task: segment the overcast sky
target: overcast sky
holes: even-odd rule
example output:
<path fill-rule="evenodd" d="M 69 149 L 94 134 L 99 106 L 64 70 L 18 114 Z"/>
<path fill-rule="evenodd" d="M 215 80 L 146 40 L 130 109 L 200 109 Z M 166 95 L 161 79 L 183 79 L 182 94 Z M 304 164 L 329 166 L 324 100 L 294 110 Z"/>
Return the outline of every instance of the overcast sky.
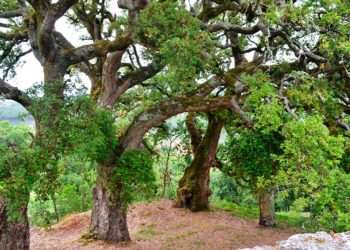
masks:
<path fill-rule="evenodd" d="M 32 52 L 21 59 L 22 64 L 16 69 L 16 75 L 13 79 L 9 79 L 8 82 L 12 85 L 24 90 L 30 87 L 35 83 L 43 81 L 43 70 L 40 64 L 34 56 Z M 56 29 L 62 33 L 75 47 L 81 45 L 81 41 L 78 37 L 82 34 L 82 30 L 79 30 L 68 24 L 64 18 L 58 20 L 56 25 Z M 88 86 L 90 85 L 89 81 L 87 77 L 82 76 L 82 80 L 86 81 L 86 85 Z"/>

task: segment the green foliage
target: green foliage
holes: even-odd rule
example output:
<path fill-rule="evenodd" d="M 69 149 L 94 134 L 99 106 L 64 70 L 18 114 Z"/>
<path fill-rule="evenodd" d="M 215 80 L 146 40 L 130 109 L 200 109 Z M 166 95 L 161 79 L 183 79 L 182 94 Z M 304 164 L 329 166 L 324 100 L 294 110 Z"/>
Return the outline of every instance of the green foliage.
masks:
<path fill-rule="evenodd" d="M 198 73 L 215 70 L 214 64 L 213 49 L 214 44 L 209 34 L 201 29 L 201 22 L 190 14 L 187 10 L 179 6 L 177 2 L 171 1 L 153 1 L 146 9 L 141 12 L 138 22 L 136 33 L 141 41 L 146 41 L 156 47 L 158 52 L 161 57 L 163 63 L 167 65 L 165 76 L 161 75 L 155 80 L 161 82 L 167 82 L 174 92 L 180 90 L 177 85 L 182 84 L 185 89 L 190 88 L 189 83 L 198 77 Z"/>
<path fill-rule="evenodd" d="M 95 169 L 86 170 L 79 168 L 79 164 L 62 164 L 62 158 L 73 157 L 77 161 L 85 162 L 89 160 L 93 162 L 98 161 L 110 161 L 111 154 L 117 146 L 116 135 L 116 129 L 114 125 L 114 117 L 111 112 L 97 108 L 91 100 L 83 95 L 68 94 L 63 98 L 56 96 L 57 88 L 63 87 L 58 84 L 52 88 L 47 89 L 40 86 L 30 92 L 33 99 L 33 104 L 30 109 L 37 119 L 37 134 L 31 138 L 29 131 L 23 132 L 19 129 L 12 129 L 9 125 L 3 124 L 0 152 L 0 168 L 1 172 L 0 181 L 0 195 L 9 201 L 8 206 L 11 216 L 19 206 L 25 206 L 29 199 L 29 192 L 35 193 L 34 203 L 37 208 L 32 215 L 35 221 L 40 224 L 48 224 L 52 222 L 52 217 L 57 218 L 69 212 L 86 210 L 91 205 L 85 198 L 91 197 L 90 191 L 92 183 L 86 181 L 85 174 L 90 173 Z M 51 202 L 56 204 L 54 214 L 48 211 L 45 218 L 40 220 L 40 211 L 45 208 L 52 208 Z M 84 199 L 84 205 L 79 202 L 70 201 L 70 205 L 65 203 L 75 196 Z M 76 172 L 72 170 L 68 174 L 67 172 L 73 165 Z M 69 86 L 65 86 L 65 91 L 72 91 Z M 61 179 L 68 176 L 69 181 Z M 19 201 L 14 203 L 13 199 Z"/>
<path fill-rule="evenodd" d="M 122 187 L 122 198 L 125 203 L 130 203 L 138 194 L 142 193 L 145 197 L 154 195 L 156 191 L 155 181 L 155 177 L 152 166 L 153 166 L 153 160 L 148 152 L 141 150 L 128 150 L 122 154 L 122 156 L 118 159 L 117 166 L 114 170 L 111 186 L 115 185 L 117 183 L 121 183 Z"/>
<path fill-rule="evenodd" d="M 330 135 L 328 128 L 323 124 L 323 120 L 318 116 L 308 116 L 301 119 L 288 122 L 284 127 L 282 131 L 284 140 L 281 146 L 283 153 L 278 157 L 281 167 L 281 169 L 276 177 L 277 182 L 288 187 L 290 190 L 294 190 L 295 194 L 299 197 L 294 204 L 294 208 L 301 210 L 305 209 L 311 213 L 310 220 L 307 221 L 306 226 L 311 230 L 315 230 L 324 229 L 337 231 L 347 229 L 349 217 L 347 215 L 349 208 L 346 201 L 349 199 L 349 177 L 345 174 L 337 167 L 341 161 L 344 150 L 344 138 L 340 136 L 336 136 Z"/>
<path fill-rule="evenodd" d="M 322 119 L 318 116 L 309 116 L 301 119 L 288 122 L 283 128 L 282 133 L 285 139 L 281 147 L 284 153 L 279 159 L 281 165 L 287 168 L 295 168 L 299 171 L 304 170 L 319 169 L 320 171 L 334 167 L 339 163 L 344 151 L 344 139 L 340 136 L 331 136 L 328 129 L 323 123 Z"/>
<path fill-rule="evenodd" d="M 31 142 L 32 142 L 30 134 L 31 132 L 29 128 L 24 126 L 13 126 L 6 122 L 0 121 L 0 196 L 5 199 L 9 213 L 9 219 L 17 220 L 19 215 L 18 213 L 20 208 L 26 205 L 29 198 L 29 193 L 36 180 L 35 178 L 38 168 L 37 170 L 38 165 L 36 161 L 37 157 L 37 153 L 34 149 L 29 147 Z"/>
<path fill-rule="evenodd" d="M 282 104 L 281 106 L 275 97 L 270 103 L 265 104 L 258 106 L 255 112 L 256 112 L 256 120 L 255 127 L 263 133 L 269 134 L 279 130 L 278 129 L 282 126 L 283 120 L 284 110 L 282 106 Z"/>
<path fill-rule="evenodd" d="M 168 149 L 163 149 L 160 151 L 160 155 L 155 162 L 154 165 L 157 186 L 158 188 L 157 195 L 163 198 L 164 197 L 172 199 L 175 199 L 179 181 L 183 174 L 184 169 L 190 164 L 191 160 L 189 156 L 181 154 L 182 153 L 178 152 L 176 147 Z M 171 150 L 168 158 L 169 149 Z"/>
<path fill-rule="evenodd" d="M 90 160 L 99 162 L 108 161 L 112 152 L 114 151 L 117 145 L 116 135 L 115 118 L 111 111 L 99 108 L 87 97 L 84 96 L 67 102 L 62 112 L 59 126 L 59 130 L 61 133 L 56 134 L 63 143 L 63 151 L 67 154 L 73 154 L 90 159 Z"/>
<path fill-rule="evenodd" d="M 348 153 L 349 149 L 337 126 L 340 119 L 348 123 L 348 81 L 350 46 L 349 1 L 334 0 L 286 2 L 283 6 L 275 1 L 240 1 L 240 10 L 220 10 L 232 5 L 224 0 L 217 5 L 199 7 L 201 13 L 192 13 L 177 1 L 153 1 L 138 13 L 135 24 L 126 16 L 115 18 L 109 10 L 110 1 L 100 3 L 91 0 L 80 1 L 74 6 L 75 14 L 69 13 L 69 21 L 76 27 L 90 26 L 89 32 L 100 32 L 104 40 L 128 31 L 137 43 L 144 46 L 141 61 L 151 61 L 163 68 L 156 75 L 123 94 L 113 112 L 99 108 L 84 92 L 72 85 L 70 81 L 52 82 L 36 87 L 28 93 L 34 103 L 29 110 L 35 117 L 38 126 L 36 136 L 31 136 L 28 129 L 0 122 L 0 196 L 6 199 L 10 213 L 25 205 L 31 191 L 33 195 L 30 208 L 31 217 L 37 225 L 47 225 L 67 213 L 83 211 L 90 208 L 91 188 L 95 178 L 94 164 L 113 166 L 113 172 L 109 187 L 111 192 L 122 190 L 122 201 L 128 203 L 141 198 L 154 196 L 156 189 L 161 196 L 174 197 L 178 181 L 184 169 L 191 162 L 189 141 L 183 127 L 177 123 L 178 130 L 164 126 L 156 132 L 151 131 L 146 139 L 152 142 L 150 148 L 158 153 L 155 163 L 157 172 L 153 172 L 154 159 L 145 150 L 129 150 L 117 157 L 118 138 L 138 114 L 150 105 L 155 105 L 168 96 L 182 95 L 213 75 L 219 80 L 226 80 L 223 74 L 235 64 L 232 60 L 238 52 L 242 56 L 257 46 L 258 55 L 264 53 L 263 67 L 266 71 L 232 77 L 232 83 L 239 79 L 244 87 L 244 92 L 238 97 L 242 110 L 252 122 L 253 127 L 241 128 L 242 123 L 229 124 L 227 138 L 220 151 L 224 174 L 212 171 L 213 200 L 227 200 L 238 204 L 223 204 L 240 215 L 258 214 L 253 193 L 264 187 L 273 186 L 280 191 L 277 202 L 279 209 L 290 209 L 297 215 L 304 212 L 310 212 L 309 229 L 349 230 L 350 167 Z M 0 78 L 15 76 L 14 68 L 25 47 L 20 45 L 28 39 L 0 40 Z M 22 18 L 10 18 L 0 25 L 7 34 L 23 31 Z M 251 32 L 232 32 L 226 22 L 249 29 L 258 24 L 261 32 L 246 34 Z M 17 9 L 17 0 L 2 0 L 0 11 Z M 226 27 L 226 31 L 208 32 L 206 25 L 216 25 L 218 20 Z M 123 65 L 117 73 L 121 79 L 137 67 Z M 310 58 L 310 53 L 318 53 L 327 59 L 327 63 L 317 63 L 318 59 Z M 228 83 L 216 94 L 228 96 L 232 93 Z M 104 60 L 100 58 L 93 68 L 97 70 Z M 199 6 L 193 6 L 193 11 L 197 12 Z M 288 55 L 294 51 L 295 57 Z M 29 16 L 25 21 L 32 22 Z"/>
<path fill-rule="evenodd" d="M 231 202 L 231 201 L 215 199 L 213 203 L 214 208 L 223 210 L 228 212 L 235 216 L 248 219 L 253 219 L 255 220 L 259 218 L 259 211 L 257 206 L 247 206 L 243 204 L 239 204 Z M 306 220 L 309 218 L 307 214 L 299 212 L 294 211 L 290 211 L 286 212 L 281 211 L 276 213 L 277 226 L 282 227 L 294 227 L 301 228 Z"/>
<path fill-rule="evenodd" d="M 281 153 L 280 147 L 281 139 L 282 139 L 280 135 L 276 133 L 267 134 L 247 129 L 241 129 L 229 136 L 225 144 L 221 149 L 220 154 L 225 163 L 224 172 L 232 175 L 239 179 L 240 178 L 248 179 L 253 188 L 255 188 L 259 177 L 270 178 L 275 174 L 278 168 L 278 164 L 274 158 L 274 155 Z"/>
<path fill-rule="evenodd" d="M 330 171 L 327 178 L 323 178 L 320 189 L 314 190 L 309 199 L 308 200 L 308 206 L 312 215 L 307 225 L 312 230 L 332 230 L 337 232 L 350 231 L 350 175 L 345 173 L 338 169 L 335 169 Z"/>
<path fill-rule="evenodd" d="M 37 177 L 37 184 L 35 187 L 35 191 L 38 197 L 45 200 L 59 188 L 59 180 L 60 172 L 58 162 L 64 157 L 73 156 L 77 159 L 84 161 L 90 160 L 104 163 L 112 160 L 111 156 L 117 146 L 115 119 L 111 111 L 101 109 L 79 89 L 75 86 L 67 83 L 62 87 L 59 82 L 53 86 L 45 86 L 39 85 L 30 90 L 29 93 L 33 101 L 29 111 L 35 116 L 39 127 L 37 135 L 35 139 L 35 144 L 40 150 L 41 169 Z M 64 98 L 57 96 L 57 89 L 64 87 L 65 93 Z"/>
<path fill-rule="evenodd" d="M 95 182 L 95 165 L 90 162 L 82 161 L 78 158 L 70 157 L 61 160 L 58 164 L 59 170 L 58 187 L 54 190 L 55 191 L 44 198 L 39 196 L 35 193 L 32 193 L 29 205 L 29 216 L 32 224 L 39 226 L 48 226 L 54 223 L 59 219 L 70 213 L 83 212 L 91 209 L 92 193 L 92 188 Z"/>
<path fill-rule="evenodd" d="M 320 47 L 323 53 L 327 53 L 330 59 L 334 60 L 334 62 L 338 62 L 339 59 L 342 59 L 349 54 L 350 50 L 350 44 L 348 39 L 346 39 L 348 33 L 350 29 L 350 25 L 347 21 L 347 17 L 349 14 L 349 8 L 350 6 L 348 1 L 335 1 L 331 0 L 329 1 L 321 1 L 319 5 L 312 1 L 309 1 L 309 3 L 312 7 L 325 10 L 325 14 L 317 18 L 313 16 L 313 20 L 315 24 L 319 25 L 320 28 L 328 30 L 328 33 L 321 34 L 320 41 Z M 348 64 L 346 61 L 345 64 L 348 68 Z"/>
<path fill-rule="evenodd" d="M 3 0 L 0 7 L 0 11 L 11 10 L 15 10 L 17 6 L 17 2 L 14 0 Z"/>
<path fill-rule="evenodd" d="M 2 79 L 13 78 L 16 74 L 16 70 L 15 72 L 16 67 L 21 65 L 19 62 L 18 57 L 23 53 L 21 47 L 11 42 L 3 40 L 0 40 L 0 75 Z"/>
<path fill-rule="evenodd" d="M 349 199 L 347 190 L 349 190 L 348 176 L 340 171 L 338 166 L 343 158 L 345 139 L 341 136 L 331 135 L 321 116 L 313 115 L 295 119 L 291 119 L 282 125 L 278 132 L 272 132 L 268 133 L 250 129 L 233 129 L 221 150 L 220 155 L 224 162 L 223 171 L 228 174 L 234 176 L 235 180 L 243 179 L 249 182 L 251 188 L 256 191 L 260 188 L 273 185 L 278 187 L 282 190 L 278 204 L 289 203 L 288 208 L 295 212 L 310 212 L 310 217 L 304 218 L 304 225 L 309 230 L 315 230 L 322 229 L 339 231 L 348 229 L 347 224 L 349 220 L 348 213 L 349 209 L 345 202 Z M 344 190 L 343 195 L 338 195 L 338 190 Z M 294 200 L 294 204 L 290 207 L 290 201 Z M 339 178 L 343 182 L 335 182 Z M 347 163 L 344 159 L 342 165 Z"/>
<path fill-rule="evenodd" d="M 183 8 L 179 6 L 176 2 L 172 1 L 153 1 L 146 9 L 142 11 L 139 21 L 139 32 L 144 31 L 143 34 L 139 34 L 140 37 L 144 36 L 149 39 L 158 46 L 160 46 L 162 42 L 166 41 L 170 38 L 175 37 L 186 37 L 189 30 L 193 34 L 197 33 L 200 28 L 200 24 L 198 20 L 194 18 Z"/>
<path fill-rule="evenodd" d="M 214 207 L 221 209 L 222 209 L 231 213 L 233 214 L 231 215 L 237 216 L 243 218 L 254 219 L 258 218 L 259 214 L 258 208 L 256 206 L 252 207 L 248 207 L 243 205 L 241 205 L 225 200 L 214 200 L 213 203 Z"/>
<path fill-rule="evenodd" d="M 117 142 L 115 138 L 116 130 L 114 123 L 115 119 L 111 111 L 101 109 L 97 107 L 95 103 L 80 90 L 73 86 L 66 84 L 64 87 L 66 92 L 72 92 L 74 93 L 66 93 L 65 98 L 57 97 L 56 92 L 60 85 L 54 87 L 42 86 L 35 86 L 29 93 L 33 99 L 33 103 L 30 108 L 30 112 L 35 116 L 40 128 L 40 132 L 37 143 L 47 148 L 48 154 L 53 153 L 51 157 L 58 158 L 62 155 L 69 154 L 75 154 L 92 160 L 103 161 L 109 159 L 110 152 L 116 148 Z M 78 93 L 73 92 L 78 91 Z"/>
<path fill-rule="evenodd" d="M 0 41 L 0 76 L 2 79 L 13 78 L 16 74 L 16 67 L 21 66 L 21 62 L 19 60 L 24 53 L 24 49 L 21 45 L 21 40 L 14 41 L 7 39 L 2 38 Z M 15 33 L 19 31 L 23 31 L 23 27 L 20 27 L 19 21 L 15 18 L 8 19 L 2 19 L 5 20 L 5 26 L 2 22 L 1 24 L 7 28 L 2 27 L 2 32 L 5 31 L 11 33 L 11 32 Z M 13 0 L 2 0 L 0 7 L 0 12 L 16 10 L 18 7 L 17 1 Z"/>
<path fill-rule="evenodd" d="M 220 200 L 223 200 L 244 206 L 249 207 L 253 207 L 257 205 L 256 199 L 249 189 L 248 189 L 246 185 L 243 185 L 231 177 L 226 175 L 223 172 L 213 169 L 210 174 L 211 178 L 210 183 L 210 188 L 212 192 L 210 199 L 214 201 L 215 203 Z"/>
<path fill-rule="evenodd" d="M 254 121 L 254 125 L 260 132 L 269 134 L 274 131 L 278 131 L 282 125 L 285 119 L 286 115 L 278 97 L 276 88 L 266 74 L 259 72 L 253 75 L 242 75 L 242 82 L 246 84 L 249 88 L 250 93 L 249 94 L 245 101 L 245 107 L 249 112 Z"/>
<path fill-rule="evenodd" d="M 339 116 L 341 112 L 340 106 L 338 101 L 334 92 L 330 87 L 330 82 L 322 78 L 315 78 L 304 72 L 295 71 L 291 73 L 291 77 L 296 77 L 292 85 L 287 88 L 286 95 L 290 103 L 298 113 L 318 114 L 322 115 L 328 118 L 333 118 Z"/>

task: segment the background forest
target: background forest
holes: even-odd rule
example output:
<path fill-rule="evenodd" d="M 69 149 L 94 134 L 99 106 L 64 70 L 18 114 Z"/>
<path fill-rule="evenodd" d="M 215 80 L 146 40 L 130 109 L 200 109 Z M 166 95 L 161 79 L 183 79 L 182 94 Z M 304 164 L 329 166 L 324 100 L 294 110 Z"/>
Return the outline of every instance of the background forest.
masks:
<path fill-rule="evenodd" d="M 174 1 L 120 0 L 116 1 L 40 0 L 2 0 L 0 7 L 0 97 L 20 103 L 20 109 L 3 101 L 0 106 L 0 121 L 0 135 L 0 249 L 29 249 L 30 227 L 49 227 L 69 214 L 91 210 L 90 228 L 83 238 L 117 243 L 131 240 L 128 227 L 128 208 L 132 204 L 165 198 L 173 200 L 174 206 L 196 212 L 211 209 L 223 209 L 241 217 L 257 219 L 262 227 L 286 226 L 305 231 L 323 230 L 341 232 L 350 230 L 350 118 L 349 75 L 350 41 L 350 2 L 336 0 L 268 1 L 228 1 L 224 0 Z M 42 67 L 43 80 L 24 90 L 10 84 L 27 54 L 33 54 Z M 77 31 L 77 42 L 56 27 L 59 20 Z M 35 126 L 15 125 L 15 116 L 34 122 Z"/>

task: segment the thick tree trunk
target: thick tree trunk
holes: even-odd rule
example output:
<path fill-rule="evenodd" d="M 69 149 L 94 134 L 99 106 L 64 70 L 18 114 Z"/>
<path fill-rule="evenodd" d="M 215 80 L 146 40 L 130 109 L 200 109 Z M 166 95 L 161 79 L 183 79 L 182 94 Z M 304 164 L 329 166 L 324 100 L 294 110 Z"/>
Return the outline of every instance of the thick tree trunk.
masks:
<path fill-rule="evenodd" d="M 259 191 L 258 195 L 259 209 L 259 214 L 260 212 L 259 219 L 259 224 L 263 226 L 270 227 L 275 225 L 275 217 L 274 196 L 274 190 L 272 187 L 271 189 L 267 189 Z"/>
<path fill-rule="evenodd" d="M 199 211 L 209 209 L 209 203 L 208 199 L 211 193 L 209 186 L 209 177 L 210 169 L 215 159 L 219 139 L 223 123 L 214 116 L 209 115 L 208 127 L 205 136 L 197 148 L 191 165 L 186 169 L 183 177 L 181 178 L 177 192 L 177 200 L 175 206 L 178 207 L 184 207 L 188 208 L 192 211 Z"/>
<path fill-rule="evenodd" d="M 179 182 L 179 186 L 177 190 L 177 196 L 176 207 L 181 207 L 188 208 L 192 211 L 200 211 L 205 210 L 209 208 L 209 204 L 208 199 L 211 194 L 209 187 L 209 176 L 210 164 L 208 167 L 208 161 L 204 163 L 197 162 L 190 165 L 185 171 L 184 175 Z"/>
<path fill-rule="evenodd" d="M 97 239 L 114 242 L 129 241 L 130 239 L 127 223 L 126 212 L 127 211 L 126 206 L 122 201 L 121 197 L 121 187 L 116 184 L 113 184 L 111 179 L 113 166 L 99 165 L 97 171 L 97 178 L 96 185 L 93 190 L 93 206 L 91 218 L 90 230 L 91 236 Z"/>
<path fill-rule="evenodd" d="M 9 210 L 6 204 L 5 200 L 0 197 L 0 250 L 28 250 L 30 247 L 30 235 L 28 219 L 27 214 L 27 202 L 23 202 L 23 205 L 19 206 L 15 211 L 11 211 L 11 215 L 9 214 Z M 15 202 L 19 202 L 17 199 Z"/>

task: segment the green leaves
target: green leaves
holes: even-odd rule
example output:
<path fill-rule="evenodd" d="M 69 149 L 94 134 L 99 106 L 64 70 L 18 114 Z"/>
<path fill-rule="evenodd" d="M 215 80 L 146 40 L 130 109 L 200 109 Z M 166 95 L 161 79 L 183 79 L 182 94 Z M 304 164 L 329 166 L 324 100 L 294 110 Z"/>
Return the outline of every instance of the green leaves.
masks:
<path fill-rule="evenodd" d="M 171 1 L 166 1 L 158 2 L 154 1 L 144 10 L 142 10 L 138 22 L 138 28 L 137 33 L 140 39 L 147 39 L 145 40 L 152 43 L 157 47 L 161 46 L 164 41 L 170 40 L 174 38 L 193 38 L 197 36 L 200 31 L 200 24 L 199 20 L 191 16 L 190 13 L 181 7 L 175 2 Z"/>
<path fill-rule="evenodd" d="M 274 133 L 268 134 L 246 129 L 242 129 L 230 135 L 228 140 L 222 148 L 220 154 L 226 163 L 224 171 L 227 173 L 232 174 L 238 178 L 248 178 L 252 187 L 255 188 L 257 183 L 258 177 L 263 177 L 268 179 L 277 172 L 277 163 L 272 156 L 280 152 L 279 146 L 281 138 L 278 134 Z"/>
<path fill-rule="evenodd" d="M 278 103 L 277 99 L 273 99 L 273 101 L 272 102 L 267 104 L 261 105 L 256 109 L 256 122 L 254 126 L 258 129 L 263 133 L 268 133 L 279 130 L 283 123 L 283 119 L 284 111 L 282 106 Z"/>
<path fill-rule="evenodd" d="M 0 121 L 0 196 L 7 202 L 7 209 L 9 212 L 9 219 L 14 220 L 20 219 L 20 215 L 19 212 L 21 207 L 25 206 L 29 198 L 29 193 L 36 180 L 35 176 L 38 170 L 37 157 L 36 151 L 28 146 L 31 142 L 30 129 L 24 126 L 13 126 L 6 122 Z"/>
<path fill-rule="evenodd" d="M 36 86 L 36 88 L 31 90 L 30 94 L 33 100 L 30 110 L 36 118 L 37 122 L 40 127 L 40 132 L 36 138 L 35 143 L 41 147 L 46 153 L 47 159 L 55 161 L 65 155 L 75 155 L 85 159 L 89 159 L 93 161 L 108 161 L 111 153 L 117 146 L 115 121 L 115 117 L 111 111 L 99 108 L 90 98 L 74 86 L 64 83 L 66 94 L 64 98 L 58 98 L 54 92 L 47 86 Z M 41 95 L 42 91 L 46 93 L 44 96 Z"/>
<path fill-rule="evenodd" d="M 340 136 L 331 136 L 327 127 L 323 124 L 323 120 L 318 116 L 309 116 L 301 119 L 288 122 L 283 128 L 282 133 L 285 139 L 281 146 L 284 153 L 280 160 L 282 166 L 289 168 L 294 168 L 298 169 L 297 171 L 305 170 L 311 168 L 322 170 L 331 168 L 339 164 L 341 158 L 344 152 L 344 139 Z"/>
<path fill-rule="evenodd" d="M 123 200 L 127 203 L 131 202 L 140 191 L 144 195 L 155 193 L 156 189 L 155 182 L 155 176 L 152 167 L 153 161 L 149 153 L 143 150 L 128 150 L 122 154 L 122 156 L 118 160 L 117 165 L 114 171 L 113 183 L 121 183 L 123 188 L 122 187 L 122 192 Z"/>
<path fill-rule="evenodd" d="M 307 227 L 312 230 L 349 230 L 348 223 L 350 219 L 348 215 L 349 210 L 350 188 L 349 175 L 345 173 L 338 167 L 344 152 L 344 145 L 345 139 L 341 136 L 332 136 L 320 116 L 309 116 L 288 122 L 282 130 L 284 140 L 281 145 L 283 153 L 277 157 L 281 167 L 275 180 L 280 184 L 288 187 L 301 197 L 305 197 L 306 203 L 305 208 L 311 211 L 311 218 L 307 223 Z"/>
<path fill-rule="evenodd" d="M 327 178 L 322 178 L 322 188 L 318 190 L 314 190 L 313 194 L 308 201 L 309 206 L 312 216 L 307 226 L 314 230 L 314 229 L 333 230 L 339 232 L 348 231 L 350 228 L 350 175 L 338 169 L 334 169 L 329 172 Z"/>
<path fill-rule="evenodd" d="M 167 66 L 163 73 L 166 77 L 162 78 L 158 78 L 157 81 L 163 81 L 175 91 L 183 91 L 188 90 L 186 84 L 191 83 L 202 74 L 208 71 L 215 70 L 214 42 L 212 40 L 210 34 L 202 30 L 200 21 L 194 17 L 186 10 L 175 2 L 170 1 L 154 2 L 141 12 L 136 30 L 137 36 L 141 43 L 150 45 L 155 48 L 151 53 L 159 55 L 163 62 Z M 178 88 L 180 84 L 182 88 Z"/>
<path fill-rule="evenodd" d="M 270 80 L 266 74 L 259 72 L 253 75 L 243 75 L 241 79 L 243 83 L 247 85 L 249 89 L 249 94 L 245 101 L 245 107 L 249 112 L 254 121 L 254 127 L 263 133 L 267 134 L 274 131 L 278 131 L 282 125 L 285 119 L 284 118 L 285 115 L 284 110 L 277 95 L 277 90 L 273 83 Z"/>
<path fill-rule="evenodd" d="M 17 6 L 17 1 L 13 0 L 2 0 L 0 8 L 0 11 L 2 11 L 15 10 Z"/>

